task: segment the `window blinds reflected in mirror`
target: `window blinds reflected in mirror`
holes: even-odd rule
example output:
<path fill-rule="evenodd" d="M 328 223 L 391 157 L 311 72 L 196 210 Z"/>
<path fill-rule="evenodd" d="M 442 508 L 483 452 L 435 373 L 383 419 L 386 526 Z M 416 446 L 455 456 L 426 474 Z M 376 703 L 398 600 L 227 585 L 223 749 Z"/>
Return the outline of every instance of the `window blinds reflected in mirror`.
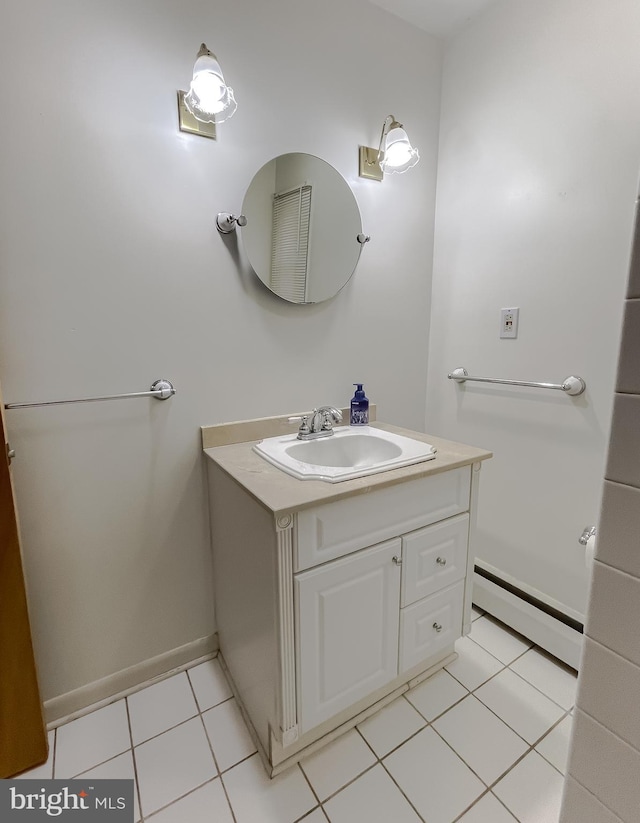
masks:
<path fill-rule="evenodd" d="M 307 284 L 312 185 L 303 185 L 284 192 L 273 194 L 273 207 L 270 288 L 286 300 L 298 303 L 307 303 Z"/>

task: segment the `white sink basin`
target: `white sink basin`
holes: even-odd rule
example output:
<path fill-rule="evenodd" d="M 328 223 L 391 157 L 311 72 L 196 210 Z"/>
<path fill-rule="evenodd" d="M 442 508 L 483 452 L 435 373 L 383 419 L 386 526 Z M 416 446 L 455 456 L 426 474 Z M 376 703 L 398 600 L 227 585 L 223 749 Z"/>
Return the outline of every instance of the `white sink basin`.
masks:
<path fill-rule="evenodd" d="M 338 482 L 389 470 L 435 458 L 436 450 L 430 444 L 383 430 L 367 427 L 335 427 L 333 435 L 308 441 L 298 440 L 296 434 L 282 436 L 265 439 L 254 445 L 253 449 L 266 460 L 285 472 L 299 479 L 320 480 L 328 482 Z"/>

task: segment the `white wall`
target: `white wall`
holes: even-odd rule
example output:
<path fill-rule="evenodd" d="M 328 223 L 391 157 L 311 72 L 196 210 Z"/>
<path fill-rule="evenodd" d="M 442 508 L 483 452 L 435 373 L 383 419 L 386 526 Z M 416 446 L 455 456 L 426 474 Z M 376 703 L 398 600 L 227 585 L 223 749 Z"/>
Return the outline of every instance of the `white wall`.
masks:
<path fill-rule="evenodd" d="M 495 456 L 483 469 L 477 555 L 570 613 L 585 613 L 587 580 L 583 548 L 576 542 L 584 526 L 597 521 L 615 376 L 615 368 L 640 158 L 640 63 L 636 57 L 640 33 L 640 6 L 633 0 L 509 0 L 493 7 L 449 44 L 444 62 L 426 430 L 494 450 Z M 447 373 L 461 366 L 476 375 L 558 383 L 572 373 L 585 378 L 587 394 L 574 399 L 557 392 L 469 383 L 463 388 L 447 380 Z M 519 339 L 499 340 L 499 309 L 520 306 Z"/>
<path fill-rule="evenodd" d="M 355 380 L 363 381 L 381 419 L 420 429 L 424 420 L 440 79 L 440 47 L 432 37 L 363 2 L 292 0 L 218 2 L 157 0 L 82 2 L 78 0 L 12 0 L 4 5 L 0 41 L 1 150 L 0 155 L 0 373 L 5 403 L 143 390 L 159 376 L 173 381 L 179 393 L 170 401 L 143 400 L 7 412 L 8 433 L 18 456 L 13 464 L 37 654 L 46 701 L 211 634 L 215 630 L 204 479 L 199 440 L 199 425 L 302 410 L 323 403 L 345 405 Z M 333 164 L 353 187 L 370 240 L 354 277 L 335 301 L 298 308 L 275 298 L 252 275 L 241 252 L 214 231 L 216 212 L 238 211 L 252 175 L 271 157 L 289 151 L 310 152 Z M 217 143 L 177 131 L 176 89 L 185 88 L 201 41 L 216 52 L 238 100 L 238 113 L 220 127 Z M 358 144 L 376 144 L 385 115 L 398 115 L 421 150 L 422 160 L 410 176 L 393 176 L 381 184 L 357 178 Z"/>

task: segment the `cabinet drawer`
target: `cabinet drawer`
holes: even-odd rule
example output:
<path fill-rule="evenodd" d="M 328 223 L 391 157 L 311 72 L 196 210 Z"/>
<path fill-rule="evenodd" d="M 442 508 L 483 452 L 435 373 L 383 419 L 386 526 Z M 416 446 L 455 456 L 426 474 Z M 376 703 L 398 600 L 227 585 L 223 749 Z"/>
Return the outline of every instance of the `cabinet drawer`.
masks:
<path fill-rule="evenodd" d="M 403 537 L 403 564 L 401 606 L 407 606 L 452 584 L 464 577 L 466 571 L 469 518 L 468 514 L 464 514 L 421 529 Z"/>
<path fill-rule="evenodd" d="M 400 625 L 399 673 L 406 671 L 455 642 L 461 636 L 463 607 L 464 581 L 460 581 L 452 586 L 440 592 L 401 610 Z"/>
<path fill-rule="evenodd" d="M 466 511 L 469 507 L 470 467 L 466 466 L 437 474 L 412 480 L 385 488 L 304 510 L 297 514 L 297 536 L 296 571 L 304 570 L 357 550 Z"/>

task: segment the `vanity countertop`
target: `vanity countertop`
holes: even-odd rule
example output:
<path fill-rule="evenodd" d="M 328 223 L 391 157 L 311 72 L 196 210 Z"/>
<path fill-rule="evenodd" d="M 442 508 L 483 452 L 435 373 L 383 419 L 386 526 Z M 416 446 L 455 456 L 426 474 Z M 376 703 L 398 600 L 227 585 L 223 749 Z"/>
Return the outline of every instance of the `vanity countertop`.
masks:
<path fill-rule="evenodd" d="M 331 502 L 411 480 L 469 465 L 492 457 L 492 453 L 486 450 L 387 424 L 372 421 L 371 426 L 432 444 L 438 450 L 435 458 L 421 463 L 337 483 L 329 483 L 318 480 L 298 480 L 270 464 L 251 448 L 258 440 L 279 432 L 273 431 L 257 434 L 261 420 L 229 425 L 228 430 L 233 432 L 229 439 L 233 441 L 223 445 L 209 445 L 216 442 L 225 442 L 224 426 L 202 427 L 204 453 L 237 482 L 253 497 L 276 516 L 287 512 L 298 511 L 316 505 Z M 254 438 L 239 441 L 243 431 Z"/>

